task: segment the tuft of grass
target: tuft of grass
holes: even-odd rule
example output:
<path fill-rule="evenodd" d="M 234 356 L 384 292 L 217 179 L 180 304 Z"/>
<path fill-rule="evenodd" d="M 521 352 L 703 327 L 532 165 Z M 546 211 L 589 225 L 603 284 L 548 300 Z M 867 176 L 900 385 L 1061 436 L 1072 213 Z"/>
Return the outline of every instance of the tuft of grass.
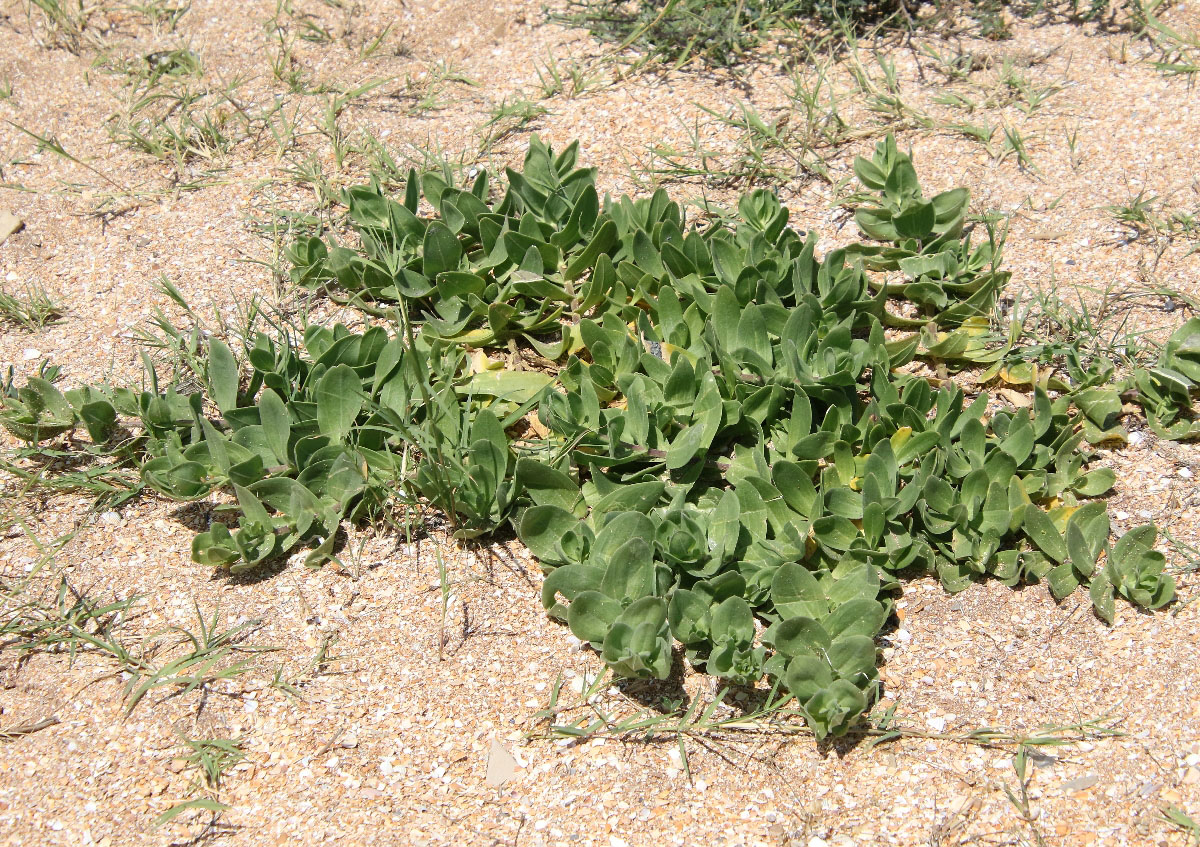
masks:
<path fill-rule="evenodd" d="M 1154 14 L 1165 5 L 1164 0 L 1152 0 L 1141 8 L 1144 19 L 1143 35 L 1159 52 L 1158 59 L 1152 63 L 1157 70 L 1168 76 L 1185 76 L 1191 79 L 1200 73 L 1200 33 L 1193 31 L 1183 31 L 1169 26 Z"/>
<path fill-rule="evenodd" d="M 1069 130 L 1064 131 L 1064 139 L 1068 150 L 1071 167 L 1073 171 L 1077 171 L 1083 160 L 1083 155 L 1079 147 L 1079 140 L 1078 136 L 1079 128 L 1077 124 Z"/>
<path fill-rule="evenodd" d="M 602 75 L 597 68 L 574 60 L 561 62 L 551 53 L 541 65 L 535 67 L 539 82 L 538 96 L 542 99 L 548 99 L 560 95 L 570 98 L 578 97 L 602 85 Z"/>
<path fill-rule="evenodd" d="M 562 11 L 551 13 L 551 19 L 569 26 L 586 28 L 599 40 L 614 44 L 614 54 L 631 48 L 643 54 L 635 65 L 662 62 L 678 69 L 691 62 L 728 69 L 736 73 L 738 65 L 776 39 L 802 43 L 811 24 L 859 26 L 886 20 L 906 8 L 895 0 L 677 0 L 658 0 L 632 4 L 614 0 L 570 0 Z"/>
<path fill-rule="evenodd" d="M 1025 136 L 1015 127 L 1003 126 L 1003 141 L 996 155 L 997 161 L 1003 162 L 1011 156 L 1016 158 L 1019 169 L 1036 174 L 1040 173 L 1029 152 Z"/>
<path fill-rule="evenodd" d="M 1037 845 L 1045 845 L 1045 840 L 1037 824 L 1040 812 L 1033 807 L 1029 791 L 1032 774 L 1028 768 L 1029 752 L 1025 744 L 1020 744 L 1011 762 L 1017 779 L 1016 791 L 1007 785 L 1003 786 L 1004 793 L 1016 811 L 1022 822 L 1028 826 Z"/>
<path fill-rule="evenodd" d="M 996 127 L 985 117 L 981 123 L 973 123 L 969 121 L 963 121 L 945 124 L 944 129 L 973 140 L 981 144 L 991 156 L 991 140 L 995 133 Z"/>
<path fill-rule="evenodd" d="M 35 37 L 43 47 L 64 49 L 77 55 L 91 44 L 87 31 L 91 18 L 101 9 L 96 4 L 78 0 L 25 0 L 26 17 L 35 33 Z M 40 22 L 40 26 L 34 23 L 35 13 Z M 47 33 L 45 38 L 38 34 L 39 30 Z"/>
<path fill-rule="evenodd" d="M 454 65 L 445 60 L 438 60 L 419 73 L 406 75 L 402 91 L 398 96 L 409 103 L 409 114 L 417 116 L 443 110 L 449 107 L 453 101 L 448 94 L 453 85 L 478 86 L 476 82 L 457 70 Z"/>
<path fill-rule="evenodd" d="M 130 0 L 118 4 L 94 0 L 24 0 L 25 15 L 35 38 L 41 46 L 51 49 L 63 49 L 77 55 L 92 49 L 102 48 L 102 34 L 119 21 L 119 13 L 136 16 L 157 31 L 174 32 L 182 18 L 191 9 L 191 0 Z"/>
<path fill-rule="evenodd" d="M 811 41 L 816 33 L 832 31 L 851 34 L 875 28 L 904 31 L 950 25 L 959 30 L 959 16 L 965 17 L 973 34 L 992 41 L 1011 38 L 1009 15 L 1028 16 L 1044 8 L 1041 4 L 1008 2 L 1004 0 L 970 0 L 928 8 L 901 0 L 654 0 L 632 4 L 621 0 L 570 0 L 549 18 L 566 26 L 586 28 L 597 40 L 611 44 L 610 56 L 635 50 L 634 68 L 660 62 L 677 69 L 690 64 L 721 68 L 738 75 L 749 58 L 763 55 L 773 46 L 781 57 Z M 970 72 L 970 59 L 947 56 L 943 66 L 953 79 Z M 1110 0 L 1094 0 L 1107 8 Z M 942 64 L 942 58 L 936 53 L 930 57 Z"/>
<path fill-rule="evenodd" d="M 128 715 L 147 694 L 156 689 L 173 688 L 176 695 L 196 690 L 210 690 L 215 683 L 239 677 L 250 669 L 250 661 L 236 656 L 271 651 L 279 648 L 246 644 L 245 640 L 261 623 L 249 620 L 222 630 L 219 609 L 206 618 L 197 604 L 198 631 L 194 632 L 177 626 L 142 640 L 140 647 L 129 646 L 118 631 L 130 618 L 130 611 L 142 599 L 136 596 L 108 601 L 96 601 L 73 587 L 63 576 L 51 601 L 28 596 L 25 585 L 0 586 L 0 649 L 12 649 L 23 655 L 40 652 L 66 653 L 73 659 L 82 653 L 94 653 L 115 660 L 118 668 L 92 682 L 118 675 L 126 675 L 124 714 Z M 185 652 L 161 665 L 154 663 L 156 654 L 182 646 L 189 648 Z M 165 636 L 176 636 L 169 645 Z"/>
<path fill-rule="evenodd" d="M 182 18 L 191 8 L 191 0 L 137 0 L 126 5 L 128 10 L 140 16 L 157 31 L 175 32 Z"/>
<path fill-rule="evenodd" d="M 727 113 L 703 106 L 698 107 L 711 118 L 710 125 L 719 132 L 734 130 L 734 143 L 724 148 L 703 140 L 699 121 L 687 129 L 688 139 L 685 145 L 657 144 L 649 149 L 649 165 L 641 172 L 657 180 L 672 181 L 698 178 L 706 185 L 725 187 L 779 186 L 794 180 L 817 179 L 831 183 L 829 155 L 852 139 L 862 137 L 864 133 L 849 131 L 838 110 L 838 96 L 824 71 L 819 69 L 812 78 L 794 77 L 789 97 L 793 107 L 773 116 L 764 116 L 751 104 L 741 101 Z"/>
<path fill-rule="evenodd" d="M 374 36 L 363 43 L 359 49 L 359 61 L 367 61 L 376 55 L 382 48 L 391 34 L 394 28 L 394 23 L 390 22 Z M 405 49 L 403 45 L 396 46 L 396 55 L 405 55 Z"/>
<path fill-rule="evenodd" d="M 882 119 L 886 129 L 915 128 L 929 129 L 935 126 L 935 121 L 928 113 L 912 104 L 905 98 L 894 61 L 878 52 L 874 56 L 875 67 L 869 67 L 862 60 L 857 41 L 849 30 L 843 30 L 843 36 L 847 42 L 846 61 L 862 105 Z"/>
<path fill-rule="evenodd" d="M 110 639 L 115 629 L 128 620 L 132 609 L 140 598 L 135 596 L 109 601 L 99 601 L 76 589 L 62 576 L 53 595 L 48 601 L 30 596 L 23 585 L 0 586 L 0 649 L 13 649 L 20 657 L 36 653 L 67 653 L 72 660 L 90 647 L 89 639 Z"/>
<path fill-rule="evenodd" d="M 0 290 L 0 320 L 19 326 L 31 332 L 40 330 L 61 318 L 65 312 L 64 308 L 39 285 L 25 285 L 22 292 L 16 293 Z"/>
<path fill-rule="evenodd" d="M 245 141 L 260 144 L 273 138 L 280 156 L 295 144 L 299 113 L 294 106 L 290 117 L 281 98 L 261 107 L 245 104 L 241 92 L 248 79 L 238 76 L 225 81 L 206 74 L 199 55 L 188 49 L 181 48 L 154 52 L 135 59 L 108 63 L 104 69 L 123 78 L 124 95 L 120 106 L 105 122 L 112 141 L 134 150 L 173 163 L 180 176 L 195 162 L 214 163 Z"/>
<path fill-rule="evenodd" d="M 931 60 L 931 65 L 935 71 L 942 75 L 947 82 L 957 82 L 967 79 L 973 71 L 977 68 L 975 56 L 969 51 L 955 49 L 947 44 L 945 52 L 931 44 L 922 44 L 920 48 L 920 54 Z"/>
<path fill-rule="evenodd" d="M 250 654 L 273 651 L 280 648 L 244 644 L 245 639 L 261 625 L 260 621 L 245 621 L 227 630 L 220 630 L 220 610 L 216 610 L 206 619 L 198 604 L 195 609 L 198 622 L 198 633 L 178 627 L 172 627 L 166 632 L 178 634 L 176 644 L 191 647 L 184 654 L 156 668 L 143 660 L 134 664 L 126 688 L 127 697 L 125 715 L 129 714 L 146 694 L 158 688 L 170 687 L 176 689 L 173 695 L 184 694 L 197 689 L 206 690 L 219 681 L 236 679 L 250 669 L 249 659 L 229 660 L 240 654 Z"/>
<path fill-rule="evenodd" d="M 1111 215 L 1117 223 L 1129 230 L 1129 241 L 1146 238 L 1152 241 L 1169 243 L 1179 239 L 1200 239 L 1200 205 L 1193 210 L 1172 208 L 1166 199 L 1149 192 L 1144 187 L 1135 195 L 1128 196 L 1125 201 L 1101 207 Z"/>
<path fill-rule="evenodd" d="M 227 739 L 217 738 L 194 739 L 181 735 L 181 739 L 186 749 L 181 758 L 189 768 L 196 772 L 193 788 L 215 790 L 220 788 L 224 774 L 245 758 L 245 753 L 241 748 L 242 738 Z"/>
<path fill-rule="evenodd" d="M 282 692 L 291 699 L 298 700 L 302 699 L 302 689 L 305 684 L 320 676 L 333 673 L 330 669 L 335 663 L 346 661 L 350 658 L 343 655 L 330 655 L 330 650 L 337 642 L 336 632 L 324 637 L 313 655 L 295 675 L 285 675 L 285 667 L 281 665 L 277 667 L 269 686 Z"/>
<path fill-rule="evenodd" d="M 484 155 L 503 139 L 529 128 L 540 118 L 549 114 L 549 110 L 540 104 L 518 95 L 511 98 L 506 97 L 494 107 L 489 118 L 483 125 L 482 130 L 483 136 L 480 147 L 480 155 Z"/>
<path fill-rule="evenodd" d="M 185 768 L 195 773 L 188 787 L 189 799 L 172 805 L 156 819 L 156 826 L 167 824 L 186 812 L 193 811 L 207 811 L 212 815 L 204 827 L 205 831 L 213 831 L 217 826 L 220 815 L 230 807 L 219 801 L 219 791 L 226 773 L 246 757 L 241 745 L 243 739 L 205 738 L 195 739 L 179 734 L 185 748 L 180 757 L 185 764 Z M 201 836 L 197 836 L 189 843 L 195 843 Z"/>
<path fill-rule="evenodd" d="M 1053 270 L 1048 285 L 1031 287 L 1027 303 L 1014 302 L 1010 309 L 1010 319 L 1017 324 L 1027 344 L 1022 346 L 1022 358 L 1041 364 L 1061 364 L 1072 359 L 1085 363 L 1097 360 L 1108 360 L 1129 366 L 1146 365 L 1158 354 L 1158 347 L 1144 337 L 1155 328 L 1135 328 L 1130 325 L 1131 310 L 1140 302 L 1149 301 L 1159 305 L 1169 293 L 1158 290 L 1141 289 L 1118 291 L 1110 280 L 1104 287 L 1075 286 L 1072 298 L 1064 298 Z"/>
<path fill-rule="evenodd" d="M 1018 68 L 1011 59 L 1006 58 L 999 69 L 998 81 L 1002 94 L 994 100 L 993 105 L 1012 103 L 1027 115 L 1031 115 L 1052 97 L 1063 90 L 1064 85 L 1057 83 L 1038 86 L 1031 80 L 1026 69 Z"/>

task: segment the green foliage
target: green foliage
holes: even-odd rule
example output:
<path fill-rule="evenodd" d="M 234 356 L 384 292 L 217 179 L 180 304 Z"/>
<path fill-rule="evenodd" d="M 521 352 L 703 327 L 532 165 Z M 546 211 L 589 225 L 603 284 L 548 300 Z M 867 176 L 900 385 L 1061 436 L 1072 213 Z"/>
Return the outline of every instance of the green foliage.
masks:
<path fill-rule="evenodd" d="M 5 388 L 4 406 L 0 414 L 0 421 L 8 431 L 21 440 L 35 443 L 52 438 L 74 428 L 76 417 L 75 411 L 60 391 L 48 380 L 41 377 L 30 377 L 24 387 L 14 388 L 11 373 Z"/>
<path fill-rule="evenodd" d="M 27 285 L 21 294 L 0 290 L 0 319 L 18 325 L 31 332 L 39 330 L 61 317 L 64 309 L 39 285 Z"/>
<path fill-rule="evenodd" d="M 634 47 L 651 58 L 668 62 L 678 67 L 695 57 L 713 66 L 732 67 L 744 60 L 747 54 L 782 32 L 795 31 L 804 24 L 815 20 L 824 24 L 877 21 L 894 13 L 902 7 L 891 0 L 850 0 L 843 2 L 828 0 L 655 0 L 651 2 L 626 3 L 616 0 L 570 0 L 563 11 L 552 18 L 568 25 L 586 27 L 599 40 L 619 43 L 621 49 Z"/>
<path fill-rule="evenodd" d="M 1200 844 L 1200 824 L 1180 808 L 1172 804 L 1160 810 L 1161 819 L 1185 834 L 1185 844 Z"/>
<path fill-rule="evenodd" d="M 1140 527 L 1110 545 L 1104 496 L 1116 481 L 1111 469 L 1090 466 L 1084 436 L 1116 427 L 1122 404 L 1109 368 L 1080 366 L 1050 394 L 1035 376 L 1030 408 L 1008 408 L 904 367 L 915 358 L 1000 371 L 1020 338 L 995 339 L 985 319 L 1008 275 L 999 269 L 1002 237 L 971 246 L 964 189 L 924 198 L 911 161 L 889 138 L 855 168 L 865 189 L 856 199 L 859 228 L 872 240 L 818 256 L 816 239 L 788 228 L 788 210 L 768 191 L 749 192 L 727 223 L 697 227 L 663 191 L 641 199 L 598 197 L 593 170 L 576 168 L 576 145 L 557 154 L 534 138 L 522 172 L 509 171 L 502 192 L 482 173 L 464 190 L 437 174 L 409 174 L 401 202 L 368 185 L 345 193 L 360 246 L 306 236 L 290 249 L 295 282 L 372 301 L 396 323 L 353 332 L 343 326 L 244 332 L 235 350 L 214 337 L 192 373 L 204 381 L 202 392 L 160 387 L 151 368 L 149 391 L 97 387 L 61 394 L 47 374 L 7 393 L 1 423 L 34 443 L 84 424 L 100 440 L 129 418 L 138 421 L 144 483 L 175 500 L 196 500 L 224 491 L 223 518 L 193 540 L 196 562 L 238 572 L 306 547 L 310 565 L 332 558 L 340 521 L 387 514 L 390 504 L 426 502 L 445 514 L 459 538 L 478 538 L 511 524 L 545 570 L 542 605 L 596 649 L 617 677 L 665 679 L 678 641 L 689 661 L 734 685 L 754 685 L 764 674 L 792 694 L 816 735 L 847 733 L 877 694 L 875 639 L 891 617 L 891 593 L 906 575 L 935 572 L 950 592 L 990 577 L 1011 585 L 1044 581 L 1059 599 L 1087 584 L 1099 615 L 1111 621 L 1116 597 L 1156 609 L 1174 597 L 1152 527 Z M 1200 372 L 1200 322 L 1192 320 L 1171 337 L 1156 366 L 1130 377 L 1157 428 L 1191 434 L 1190 399 Z M 510 367 L 497 367 L 479 348 L 505 347 Z"/>

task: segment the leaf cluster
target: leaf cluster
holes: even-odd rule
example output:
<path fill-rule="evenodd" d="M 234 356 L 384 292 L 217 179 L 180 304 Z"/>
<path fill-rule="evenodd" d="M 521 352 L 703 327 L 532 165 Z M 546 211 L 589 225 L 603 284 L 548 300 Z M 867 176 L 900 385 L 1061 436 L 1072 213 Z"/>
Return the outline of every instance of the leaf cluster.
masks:
<path fill-rule="evenodd" d="M 889 137 L 855 167 L 863 186 L 855 216 L 868 241 L 820 254 L 815 236 L 788 227 L 788 210 L 768 191 L 749 192 L 726 224 L 696 225 L 663 191 L 642 199 L 598 197 L 593 170 L 576 167 L 577 145 L 557 154 L 535 138 L 522 171 L 508 170 L 502 189 L 482 172 L 464 189 L 435 174 L 410 174 L 400 201 L 373 184 L 346 193 L 359 245 L 306 236 L 290 250 L 296 283 L 354 296 L 395 322 L 358 331 L 315 325 L 246 333 L 236 351 L 214 336 L 200 364 L 203 386 L 186 392 L 181 381 L 143 391 L 99 386 L 60 393 L 47 373 L 7 392 L 0 424 L 34 444 L 83 425 L 101 443 L 123 425 L 137 429 L 144 482 L 174 500 L 199 500 L 224 492 L 223 517 L 193 541 L 196 562 L 239 572 L 305 547 L 310 565 L 332 558 L 339 521 L 380 516 L 396 501 L 427 503 L 445 514 L 459 538 L 476 538 L 511 524 L 545 570 L 541 601 L 621 677 L 666 678 L 679 643 L 690 662 L 733 684 L 752 685 L 765 675 L 790 691 L 817 736 L 844 734 L 869 706 L 877 690 L 875 640 L 890 619 L 892 591 L 911 573 L 935 573 L 950 592 L 990 577 L 1009 585 L 1045 581 L 1057 598 L 1087 584 L 1098 614 L 1111 621 L 1116 596 L 1152 609 L 1170 602 L 1175 590 L 1148 525 L 1112 544 L 1103 496 L 1116 481 L 1112 470 L 1090 465 L 1084 437 L 1116 424 L 1107 372 L 1097 371 L 1055 396 L 1036 384 L 1029 408 L 1009 408 L 911 368 L 912 361 L 1000 366 L 1017 340 L 996 346 L 985 321 L 1008 275 L 999 269 L 1002 236 L 972 247 L 964 189 L 924 198 L 911 161 Z M 1200 324 L 1192 320 L 1165 345 L 1159 367 L 1134 376 L 1137 388 L 1172 433 L 1191 432 L 1190 399 L 1200 372 Z M 508 349 L 507 366 L 487 358 L 482 349 Z"/>

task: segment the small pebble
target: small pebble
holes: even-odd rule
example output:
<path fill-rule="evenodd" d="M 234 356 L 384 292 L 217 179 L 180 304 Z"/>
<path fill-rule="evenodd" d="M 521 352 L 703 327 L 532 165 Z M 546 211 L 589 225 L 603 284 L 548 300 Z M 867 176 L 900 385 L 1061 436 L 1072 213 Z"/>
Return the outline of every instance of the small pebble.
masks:
<path fill-rule="evenodd" d="M 1062 790 L 1066 792 L 1076 792 L 1085 790 L 1094 786 L 1099 782 L 1099 776 L 1096 774 L 1090 774 L 1067 781 L 1061 785 Z"/>

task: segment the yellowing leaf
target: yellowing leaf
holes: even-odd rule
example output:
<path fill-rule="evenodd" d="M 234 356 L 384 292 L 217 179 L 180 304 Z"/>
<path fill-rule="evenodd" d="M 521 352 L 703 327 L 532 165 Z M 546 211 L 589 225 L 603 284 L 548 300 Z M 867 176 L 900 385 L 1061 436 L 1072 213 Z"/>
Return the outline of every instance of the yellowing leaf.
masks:
<path fill-rule="evenodd" d="M 889 438 L 893 451 L 897 451 L 903 445 L 912 437 L 913 431 L 911 427 L 906 426 L 898 428 L 896 432 Z"/>

